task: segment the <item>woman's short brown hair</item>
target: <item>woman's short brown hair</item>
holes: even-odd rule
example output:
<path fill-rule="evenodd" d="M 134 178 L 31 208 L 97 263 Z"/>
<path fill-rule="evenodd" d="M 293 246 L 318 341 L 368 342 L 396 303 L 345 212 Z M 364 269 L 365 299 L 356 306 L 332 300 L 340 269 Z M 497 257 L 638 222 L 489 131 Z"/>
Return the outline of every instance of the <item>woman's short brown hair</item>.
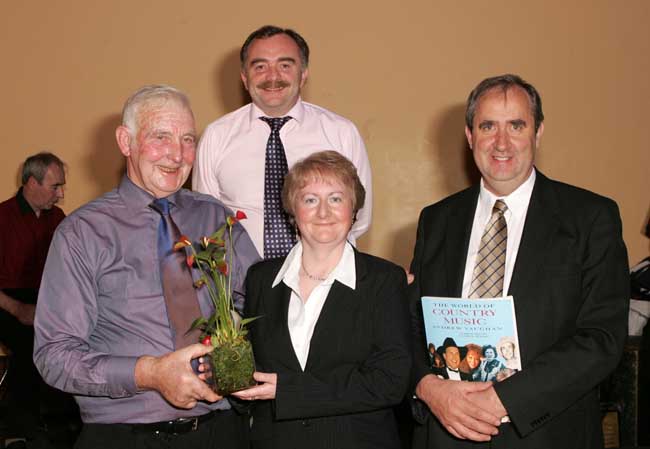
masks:
<path fill-rule="evenodd" d="M 309 183 L 316 181 L 329 182 L 334 179 L 339 182 L 351 192 L 352 206 L 354 215 L 363 207 L 365 199 L 365 190 L 358 176 L 356 168 L 346 157 L 335 151 L 328 150 L 314 153 L 293 165 L 286 176 L 283 187 L 282 196 L 283 208 L 292 217 L 296 216 L 294 207 L 297 193 Z"/>

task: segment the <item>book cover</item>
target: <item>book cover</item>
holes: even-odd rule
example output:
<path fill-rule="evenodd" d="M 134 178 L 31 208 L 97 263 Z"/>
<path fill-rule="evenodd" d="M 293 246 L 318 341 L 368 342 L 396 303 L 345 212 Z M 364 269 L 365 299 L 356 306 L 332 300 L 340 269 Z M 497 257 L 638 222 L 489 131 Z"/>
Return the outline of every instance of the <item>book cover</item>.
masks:
<path fill-rule="evenodd" d="M 521 360 L 513 298 L 509 297 L 472 299 L 462 298 L 427 297 L 421 298 L 428 349 L 432 372 L 442 378 L 473 381 L 500 381 L 521 370 Z"/>

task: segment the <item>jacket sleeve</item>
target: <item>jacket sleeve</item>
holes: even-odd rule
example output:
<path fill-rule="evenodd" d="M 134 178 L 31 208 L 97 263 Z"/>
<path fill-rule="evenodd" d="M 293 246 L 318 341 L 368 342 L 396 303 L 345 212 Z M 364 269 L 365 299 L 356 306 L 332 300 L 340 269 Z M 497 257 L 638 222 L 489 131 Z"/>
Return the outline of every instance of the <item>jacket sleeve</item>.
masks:
<path fill-rule="evenodd" d="M 629 276 L 626 251 L 622 238 L 621 223 L 617 207 L 611 200 L 597 202 L 598 206 L 580 218 L 580 236 L 570 236 L 578 242 L 576 247 L 580 250 L 576 257 L 575 272 L 557 272 L 543 285 L 544 291 L 549 292 L 554 288 L 562 306 L 549 310 L 549 315 L 536 317 L 554 330 L 538 338 L 549 338 L 549 346 L 526 364 L 521 372 L 495 385 L 495 389 L 517 430 L 524 436 L 565 410 L 596 387 L 616 366 L 620 358 L 627 333 L 627 315 L 629 300 Z M 559 334 L 555 339 L 552 334 Z"/>
<path fill-rule="evenodd" d="M 426 209 L 421 213 L 418 225 L 414 254 L 410 268 L 410 272 L 414 275 L 414 282 L 409 285 L 407 291 L 410 310 L 411 330 L 412 365 L 411 378 L 411 389 L 413 392 L 421 379 L 427 374 L 431 374 L 431 370 L 429 364 L 429 358 L 425 350 L 427 346 L 421 303 L 421 297 L 420 280 L 422 276 L 422 272 L 421 267 L 427 233 L 425 228 L 427 221 L 425 217 Z"/>

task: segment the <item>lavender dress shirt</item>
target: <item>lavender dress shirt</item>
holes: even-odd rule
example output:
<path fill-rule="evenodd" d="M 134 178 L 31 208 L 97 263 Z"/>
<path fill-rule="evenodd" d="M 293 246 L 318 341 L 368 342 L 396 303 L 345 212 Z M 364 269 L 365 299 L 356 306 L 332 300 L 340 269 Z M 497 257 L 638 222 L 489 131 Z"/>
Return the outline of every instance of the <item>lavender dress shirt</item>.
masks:
<path fill-rule="evenodd" d="M 192 411 L 173 408 L 157 391 L 137 391 L 134 378 L 134 368 L 138 358 L 143 355 L 160 356 L 174 350 L 162 289 L 157 254 L 157 230 L 161 216 L 148 206 L 154 198 L 124 176 L 118 188 L 83 206 L 64 220 L 55 232 L 46 263 L 36 311 L 34 361 L 46 382 L 55 387 L 74 394 L 81 411 L 82 420 L 87 423 L 146 423 L 204 414 L 213 409 L 230 407 L 224 399 L 216 404 L 199 403 Z M 172 205 L 171 214 L 182 233 L 196 241 L 217 229 L 231 212 L 212 197 L 183 189 L 168 197 Z M 236 258 L 232 272 L 237 306 L 243 307 L 243 283 L 248 267 L 259 258 L 252 241 L 239 223 L 232 229 Z M 212 312 L 212 305 L 206 290 L 200 289 L 198 295 L 201 311 L 205 316 Z"/>

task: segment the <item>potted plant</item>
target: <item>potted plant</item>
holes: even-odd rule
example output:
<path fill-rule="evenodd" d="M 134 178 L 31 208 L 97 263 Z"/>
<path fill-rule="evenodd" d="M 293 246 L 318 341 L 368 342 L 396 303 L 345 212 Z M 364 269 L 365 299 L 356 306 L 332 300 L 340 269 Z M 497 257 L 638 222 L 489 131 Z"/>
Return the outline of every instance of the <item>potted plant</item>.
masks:
<path fill-rule="evenodd" d="M 191 329 L 201 329 L 202 333 L 200 339 L 202 343 L 214 347 L 209 356 L 213 380 L 211 386 L 220 396 L 225 396 L 233 392 L 254 385 L 253 374 L 255 368 L 251 344 L 246 337 L 247 332 L 246 325 L 258 317 L 243 319 L 235 309 L 232 294 L 231 275 L 234 258 L 234 250 L 232 238 L 232 226 L 247 216 L 238 210 L 235 216 L 228 216 L 225 223 L 211 235 L 202 237 L 197 249 L 188 237 L 182 236 L 174 246 L 175 250 L 190 249 L 186 260 L 189 267 L 196 267 L 200 273 L 200 277 L 194 284 L 196 288 L 207 288 L 214 307 L 214 312 L 208 317 L 199 317 L 193 322 Z M 226 246 L 225 233 L 228 237 Z"/>

